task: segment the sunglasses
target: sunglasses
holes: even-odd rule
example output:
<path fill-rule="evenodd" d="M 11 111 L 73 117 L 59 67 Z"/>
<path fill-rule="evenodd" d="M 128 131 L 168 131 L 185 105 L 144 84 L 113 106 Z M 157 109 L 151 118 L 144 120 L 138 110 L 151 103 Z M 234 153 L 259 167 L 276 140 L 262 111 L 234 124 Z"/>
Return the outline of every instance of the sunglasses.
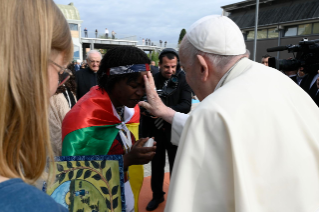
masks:
<path fill-rule="evenodd" d="M 71 70 L 70 70 L 59 65 L 51 60 L 49 61 L 61 69 L 58 71 L 59 75 L 59 79 L 58 86 L 60 86 L 64 84 L 70 77 L 71 76 L 73 75 Z"/>

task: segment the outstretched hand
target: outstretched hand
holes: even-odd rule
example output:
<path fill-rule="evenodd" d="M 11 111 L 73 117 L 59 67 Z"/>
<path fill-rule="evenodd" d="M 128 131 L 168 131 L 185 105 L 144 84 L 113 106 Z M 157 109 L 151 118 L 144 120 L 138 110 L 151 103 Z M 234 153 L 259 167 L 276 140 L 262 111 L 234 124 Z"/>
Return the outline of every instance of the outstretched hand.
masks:
<path fill-rule="evenodd" d="M 153 147 L 143 147 L 146 142 L 147 142 L 149 138 L 142 138 L 136 142 L 132 147 L 130 152 L 124 155 L 124 168 L 126 169 L 131 165 L 142 165 L 146 164 L 150 161 L 152 160 L 156 153 L 156 143 L 155 141 Z"/>
<path fill-rule="evenodd" d="M 148 102 L 144 102 L 144 101 L 139 102 L 139 106 L 143 107 L 150 112 L 153 116 L 162 118 L 169 123 L 172 123 L 173 117 L 175 113 L 175 111 L 168 107 L 163 103 L 161 99 L 158 95 L 156 91 L 156 89 L 154 81 L 152 74 L 148 71 L 146 75 L 143 75 L 147 97 Z"/>

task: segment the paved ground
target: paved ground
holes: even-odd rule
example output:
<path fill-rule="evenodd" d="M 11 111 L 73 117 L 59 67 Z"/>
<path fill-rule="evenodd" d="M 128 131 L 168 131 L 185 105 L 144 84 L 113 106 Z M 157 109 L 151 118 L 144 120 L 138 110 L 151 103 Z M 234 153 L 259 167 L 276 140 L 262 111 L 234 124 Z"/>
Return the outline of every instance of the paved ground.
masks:
<path fill-rule="evenodd" d="M 150 176 L 144 178 L 143 185 L 140 193 L 139 204 L 139 212 L 147 212 L 146 207 L 149 202 L 152 198 L 152 192 L 150 186 Z M 164 202 L 159 204 L 158 208 L 152 212 L 163 212 L 165 207 L 167 198 L 169 185 L 170 182 L 169 177 L 169 173 L 167 172 L 164 177 L 163 189 L 166 194 L 164 196 Z"/>
<path fill-rule="evenodd" d="M 144 179 L 142 187 L 140 194 L 139 201 L 139 212 L 146 212 L 146 207 L 149 202 L 152 198 L 152 193 L 150 184 L 151 176 L 151 163 L 144 165 Z M 152 212 L 163 212 L 165 207 L 167 196 L 170 181 L 169 176 L 169 167 L 168 158 L 166 154 L 166 159 L 165 174 L 164 178 L 163 189 L 166 194 L 164 196 L 165 201 L 159 205 L 159 207 L 155 210 Z"/>
<path fill-rule="evenodd" d="M 152 176 L 151 175 L 151 162 L 145 165 L 144 166 L 144 177 Z M 168 157 L 166 153 L 166 161 L 165 172 L 169 172 L 169 166 Z"/>

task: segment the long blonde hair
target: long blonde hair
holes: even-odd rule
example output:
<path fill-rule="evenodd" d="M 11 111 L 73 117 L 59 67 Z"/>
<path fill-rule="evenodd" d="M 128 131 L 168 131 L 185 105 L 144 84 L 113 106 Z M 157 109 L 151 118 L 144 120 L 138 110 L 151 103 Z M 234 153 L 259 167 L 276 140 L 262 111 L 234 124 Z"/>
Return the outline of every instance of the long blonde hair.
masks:
<path fill-rule="evenodd" d="M 49 59 L 53 56 L 53 53 L 63 53 L 65 61 L 70 61 L 73 54 L 73 45 L 68 24 L 65 19 L 62 13 L 52 0 L 0 0 L 0 7 L 0 101 L 0 175 L 4 177 L 13 178 L 21 178 L 28 183 L 32 183 L 40 177 L 46 165 L 46 159 L 48 154 L 52 159 L 52 153 L 49 134 L 48 121 L 49 79 L 48 71 Z"/>

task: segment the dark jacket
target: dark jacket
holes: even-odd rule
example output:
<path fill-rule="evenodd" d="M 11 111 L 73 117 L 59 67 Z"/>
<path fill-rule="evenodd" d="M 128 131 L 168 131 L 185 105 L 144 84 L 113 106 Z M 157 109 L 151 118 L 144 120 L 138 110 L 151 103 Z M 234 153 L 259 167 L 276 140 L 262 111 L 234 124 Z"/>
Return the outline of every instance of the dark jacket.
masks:
<path fill-rule="evenodd" d="M 97 74 L 92 71 L 88 66 L 87 68 L 83 69 L 80 70 L 75 73 L 77 88 L 77 100 L 78 100 L 90 90 L 90 88 L 96 85 L 97 85 Z"/>
<path fill-rule="evenodd" d="M 156 66 L 152 66 L 151 64 L 150 68 L 151 66 L 151 72 L 153 76 L 159 72 L 159 68 Z"/>
<path fill-rule="evenodd" d="M 174 110 L 178 112 L 185 113 L 185 114 L 189 112 L 191 108 L 191 89 L 187 83 L 186 81 L 185 74 L 184 72 L 179 70 L 175 73 L 178 75 L 179 82 L 178 86 L 174 92 L 173 94 L 166 98 L 163 102 Z M 167 79 L 162 76 L 161 72 L 158 72 L 158 73 L 154 75 L 154 79 L 155 83 L 157 89 L 161 89 L 164 85 L 164 84 Z"/>
<path fill-rule="evenodd" d="M 191 89 L 187 83 L 185 77 L 185 73 L 182 71 L 177 71 L 178 79 L 179 81 L 178 86 L 174 92 L 169 96 L 163 100 L 164 104 L 176 111 L 187 114 L 191 108 Z M 146 137 L 151 137 L 156 135 L 156 131 L 160 131 L 167 134 L 167 137 L 170 137 L 171 131 L 171 124 L 164 121 L 163 129 L 158 130 L 153 122 L 156 120 L 142 115 L 141 124 L 141 132 L 142 130 L 141 136 Z M 157 90 L 163 88 L 164 84 L 167 79 L 162 76 L 161 72 L 154 75 L 154 79 Z"/>

